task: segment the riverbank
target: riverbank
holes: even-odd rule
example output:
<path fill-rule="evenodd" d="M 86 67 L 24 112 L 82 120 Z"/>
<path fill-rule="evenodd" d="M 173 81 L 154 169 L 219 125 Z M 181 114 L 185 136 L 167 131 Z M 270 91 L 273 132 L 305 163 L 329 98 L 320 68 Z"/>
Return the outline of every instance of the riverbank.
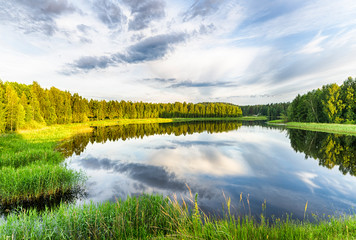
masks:
<path fill-rule="evenodd" d="M 341 134 L 352 135 L 356 135 L 356 124 L 339 124 L 319 123 L 309 123 L 293 122 L 289 122 L 285 125 L 289 128 L 299 129 L 306 130 L 331 133 Z"/>
<path fill-rule="evenodd" d="M 119 200 L 113 203 L 109 202 L 97 204 L 91 203 L 80 206 L 61 204 L 56 211 L 47 211 L 40 213 L 34 210 L 9 215 L 6 222 L 0 223 L 0 233 L 1 239 L 149 239 L 153 238 L 160 239 L 356 239 L 356 216 L 333 217 L 313 223 L 306 221 L 300 222 L 287 216 L 284 220 L 276 219 L 267 221 L 262 214 L 258 221 L 250 217 L 238 217 L 230 215 L 230 200 L 228 199 L 225 206 L 226 212 L 225 217 L 219 219 L 212 217 L 207 217 L 199 208 L 196 200 L 191 200 L 190 204 L 192 208 L 188 208 L 186 202 L 178 203 L 178 201 L 160 196 L 144 195 L 137 198 L 128 197 L 125 201 Z"/>
<path fill-rule="evenodd" d="M 267 124 L 276 125 L 285 125 L 286 122 L 284 120 L 278 119 L 276 120 L 271 120 L 267 122 Z"/>

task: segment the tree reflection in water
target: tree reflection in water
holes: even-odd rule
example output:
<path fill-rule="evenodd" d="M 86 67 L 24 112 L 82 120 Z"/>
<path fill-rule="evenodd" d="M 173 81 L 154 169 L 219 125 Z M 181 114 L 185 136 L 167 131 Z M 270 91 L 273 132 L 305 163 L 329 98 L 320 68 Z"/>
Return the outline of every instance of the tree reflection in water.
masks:
<path fill-rule="evenodd" d="M 344 174 L 348 173 L 353 176 L 356 176 L 356 137 L 352 136 L 343 135 L 309 131 L 293 129 L 288 129 L 288 134 L 290 139 L 291 145 L 296 152 L 300 152 L 305 154 L 305 158 L 313 158 L 318 160 L 320 165 L 331 169 L 338 165 L 339 170 Z"/>
<path fill-rule="evenodd" d="M 144 136 L 159 135 L 163 135 L 165 134 L 178 136 L 183 135 L 206 132 L 211 133 L 217 133 L 226 132 L 238 129 L 243 124 L 239 121 L 199 121 L 197 122 L 162 123 L 142 124 L 135 124 L 121 125 L 106 127 L 94 127 L 93 133 L 80 134 L 67 141 L 64 142 L 57 147 L 57 150 L 63 153 L 65 157 L 69 157 L 74 154 L 79 155 L 83 152 L 88 144 L 96 142 L 99 143 L 104 143 L 107 141 L 116 141 L 120 139 L 124 141 L 128 139 L 137 138 L 143 138 Z"/>
<path fill-rule="evenodd" d="M 137 138 L 142 138 L 145 136 L 170 134 L 168 135 L 183 135 L 206 132 L 211 133 L 218 133 L 236 130 L 242 126 L 242 123 L 238 121 L 204 121 L 200 122 L 164 123 L 142 124 L 137 124 L 121 125 L 106 127 L 95 127 L 93 132 L 84 134 L 78 135 L 58 146 L 58 150 L 63 153 L 65 157 L 69 157 L 74 154 L 79 155 L 83 152 L 89 143 L 104 143 L 107 141 L 116 141 L 120 139 L 124 141 L 128 139 Z M 344 174 L 356 175 L 356 137 L 351 136 L 310 131 L 293 129 L 288 129 L 288 134 L 292 148 L 297 152 L 304 153 L 306 158 L 318 159 L 320 165 L 331 169 L 335 166 L 338 166 L 340 171 Z M 276 127 L 261 124 L 265 127 L 274 128 Z M 253 125 L 257 124 L 261 125 L 260 123 L 253 123 Z"/>

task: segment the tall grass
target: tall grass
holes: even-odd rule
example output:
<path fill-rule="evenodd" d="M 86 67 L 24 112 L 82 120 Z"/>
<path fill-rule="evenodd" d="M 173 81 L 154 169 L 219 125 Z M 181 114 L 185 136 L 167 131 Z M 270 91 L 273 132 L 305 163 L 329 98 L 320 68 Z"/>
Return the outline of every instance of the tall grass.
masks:
<path fill-rule="evenodd" d="M 33 200 L 40 197 L 54 195 L 59 192 L 65 192 L 82 183 L 84 179 L 83 174 L 68 169 L 63 166 L 59 165 L 46 164 L 38 165 L 33 164 L 25 167 L 16 169 L 11 167 L 5 167 L 1 168 L 0 183 L 0 202 L 3 204 L 9 204 L 17 202 Z"/>
<path fill-rule="evenodd" d="M 26 148 L 22 151 L 16 152 L 11 152 L 5 151 L 0 154 L 0 168 L 3 167 L 9 167 L 18 168 L 27 166 L 33 164 L 44 164 L 42 163 L 51 164 L 57 164 L 64 160 L 62 156 L 59 152 L 55 152 L 47 149 L 30 149 Z"/>
<path fill-rule="evenodd" d="M 29 134 L 26 139 L 21 135 L 16 133 L 0 135 L 0 205 L 6 205 L 20 203 L 26 201 L 26 202 L 53 195 L 59 192 L 64 192 L 68 191 L 72 188 L 82 184 L 84 178 L 82 173 L 78 173 L 68 169 L 60 163 L 65 159 L 62 154 L 53 150 L 57 142 L 52 138 L 56 134 L 50 135 L 51 134 L 41 135 L 38 131 L 34 131 L 31 136 Z"/>
<path fill-rule="evenodd" d="M 0 223 L 0 235 L 2 239 L 126 239 L 255 239 L 356 239 L 356 216 L 331 217 L 327 220 L 322 220 L 316 223 L 302 222 L 288 218 L 284 220 L 276 219 L 272 222 L 264 221 L 257 221 L 250 217 L 237 217 L 228 213 L 222 218 L 207 217 L 199 208 L 196 199 L 191 207 L 188 207 L 184 200 L 179 202 L 175 199 L 164 198 L 160 196 L 143 195 L 139 197 L 128 197 L 126 201 L 119 200 L 115 203 L 108 202 L 96 204 L 91 203 L 80 206 L 62 204 L 56 211 L 50 210 L 40 213 L 35 210 L 24 211 L 19 214 L 10 214 L 5 222 Z"/>

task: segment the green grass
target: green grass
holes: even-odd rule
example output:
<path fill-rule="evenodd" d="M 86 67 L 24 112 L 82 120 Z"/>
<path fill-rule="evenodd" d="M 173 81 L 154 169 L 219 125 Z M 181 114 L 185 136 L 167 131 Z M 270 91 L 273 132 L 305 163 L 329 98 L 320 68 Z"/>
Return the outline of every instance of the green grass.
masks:
<path fill-rule="evenodd" d="M 320 123 L 309 123 L 293 122 L 289 122 L 285 125 L 289 128 L 301 129 L 306 130 L 323 132 L 334 133 L 352 135 L 356 135 L 356 124 L 340 124 Z"/>
<path fill-rule="evenodd" d="M 241 120 L 250 121 L 254 121 L 267 120 L 267 117 L 265 116 L 245 116 L 238 118 Z"/>
<path fill-rule="evenodd" d="M 301 222 L 287 217 L 285 220 L 276 219 L 270 222 L 263 217 L 258 221 L 250 217 L 237 217 L 229 214 L 229 201 L 227 207 L 228 213 L 222 218 L 207 217 L 199 208 L 197 203 L 193 201 L 189 208 L 184 201 L 173 200 L 159 196 L 144 195 L 137 198 L 128 197 L 125 201 L 119 200 L 113 203 L 108 202 L 97 204 L 91 203 L 80 206 L 61 204 L 57 210 L 47 210 L 41 213 L 34 210 L 24 211 L 18 214 L 10 214 L 7 218 L 6 222 L 0 223 L 0 239 L 150 239 L 154 238 L 159 239 L 289 239 L 356 239 L 356 216 L 331 217 L 313 224 L 307 221 Z"/>
<path fill-rule="evenodd" d="M 286 122 L 285 121 L 281 119 L 276 119 L 278 120 L 271 120 L 266 123 L 270 124 L 285 124 Z"/>
<path fill-rule="evenodd" d="M 81 183 L 84 178 L 82 174 L 66 169 L 63 165 L 43 164 L 40 165 L 34 164 L 21 168 L 15 169 L 11 167 L 4 167 L 1 169 L 0 182 L 0 188 L 1 204 L 12 204 L 18 202 L 35 200 L 41 197 L 46 197 L 54 195 L 61 192 L 65 192 L 70 190 L 76 185 Z"/>
<path fill-rule="evenodd" d="M 186 122 L 203 121 L 232 121 L 241 120 L 240 117 L 207 117 L 205 118 L 171 118 L 172 122 Z"/>
<path fill-rule="evenodd" d="M 50 196 L 60 192 L 65 192 L 76 186 L 83 184 L 84 177 L 82 173 L 78 173 L 68 169 L 60 163 L 65 159 L 61 153 L 54 151 L 55 141 L 42 141 L 36 138 L 36 135 L 32 136 L 34 141 L 24 139 L 21 135 L 14 133 L 0 136 L 0 190 L 0 204 L 13 204 L 25 201 L 30 201 L 40 197 Z"/>
<path fill-rule="evenodd" d="M 78 173 L 68 169 L 60 163 L 64 160 L 64 156 L 60 153 L 55 151 L 54 149 L 58 141 L 71 136 L 78 132 L 87 131 L 92 129 L 86 126 L 80 127 L 71 125 L 66 127 L 58 125 L 59 126 L 44 127 L 37 129 L 23 131 L 18 133 L 4 134 L 0 135 L 0 204 L 7 205 L 14 204 L 54 195 L 59 192 L 63 193 L 73 188 L 83 184 L 84 176 L 82 173 Z"/>
<path fill-rule="evenodd" d="M 172 121 L 175 122 L 181 122 L 200 121 L 254 121 L 267 120 L 267 117 L 265 116 L 243 116 L 239 117 L 223 117 L 197 118 L 173 118 Z"/>

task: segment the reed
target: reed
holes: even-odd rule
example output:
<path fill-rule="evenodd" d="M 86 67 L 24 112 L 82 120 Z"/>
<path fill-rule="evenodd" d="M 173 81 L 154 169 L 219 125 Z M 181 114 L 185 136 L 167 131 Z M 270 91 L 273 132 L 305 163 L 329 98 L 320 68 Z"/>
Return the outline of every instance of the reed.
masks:
<path fill-rule="evenodd" d="M 38 134 L 40 131 L 34 131 L 32 135 L 26 138 L 22 135 L 15 133 L 0 135 L 0 205 L 6 205 L 11 204 L 11 205 L 25 201 L 29 202 L 36 199 L 53 195 L 59 192 L 65 192 L 72 188 L 83 184 L 84 175 L 68 169 L 60 163 L 65 159 L 61 153 L 54 151 L 56 141 L 52 138 L 57 134 Z"/>
<path fill-rule="evenodd" d="M 223 218 L 209 217 L 200 210 L 196 198 L 190 206 L 184 200 L 178 201 L 176 197 L 172 199 L 151 195 L 145 195 L 138 197 L 129 197 L 124 201 L 108 202 L 95 204 L 90 203 L 80 206 L 61 204 L 57 210 L 47 210 L 40 213 L 35 210 L 23 211 L 19 214 L 10 214 L 4 222 L 0 223 L 0 235 L 2 239 L 150 239 L 154 238 L 159 239 L 356 239 L 356 216 L 349 216 L 332 217 L 314 223 L 294 220 L 288 217 L 284 220 L 275 219 L 271 222 L 265 221 L 257 221 L 251 217 L 241 217 L 230 215 L 229 210 Z"/>
<path fill-rule="evenodd" d="M 5 167 L 1 168 L 0 183 L 0 200 L 1 204 L 12 204 L 17 202 L 34 200 L 35 199 L 46 196 L 54 195 L 59 192 L 65 192 L 84 182 L 85 178 L 83 174 L 68 169 L 63 166 L 59 165 L 46 164 L 38 165 L 33 164 L 21 168 Z"/>

